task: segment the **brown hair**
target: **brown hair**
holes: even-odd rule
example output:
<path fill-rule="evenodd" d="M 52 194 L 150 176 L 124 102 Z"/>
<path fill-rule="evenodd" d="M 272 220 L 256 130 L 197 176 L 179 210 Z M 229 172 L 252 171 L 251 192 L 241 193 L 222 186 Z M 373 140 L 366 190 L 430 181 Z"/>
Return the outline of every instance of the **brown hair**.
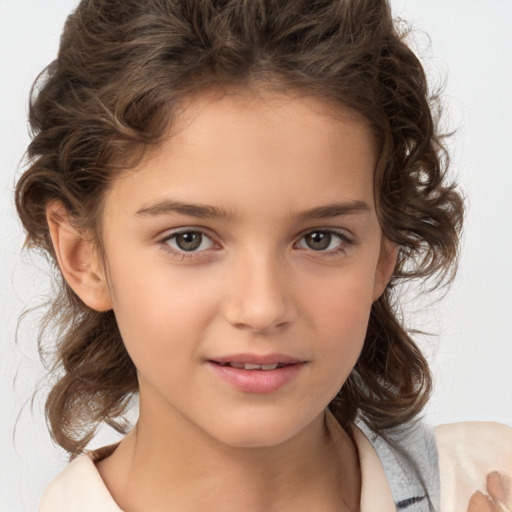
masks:
<path fill-rule="evenodd" d="M 380 0 L 83 0 L 67 20 L 57 59 L 50 64 L 35 83 L 30 108 L 30 120 L 34 136 L 28 150 L 30 165 L 17 184 L 15 205 L 27 232 L 27 245 L 46 251 L 55 260 L 45 214 L 46 203 L 56 198 L 62 201 L 80 228 L 99 230 L 103 197 L 117 170 L 148 148 L 158 143 L 175 118 L 181 100 L 210 87 L 257 86 L 299 90 L 337 103 L 363 115 L 371 124 L 378 139 L 380 154 L 375 176 L 375 193 L 379 219 L 385 236 L 400 246 L 399 259 L 390 285 L 372 307 L 368 330 L 360 359 L 336 399 L 329 405 L 342 426 L 350 428 L 357 415 L 379 434 L 413 419 L 426 403 L 432 386 L 428 364 L 400 321 L 393 299 L 393 285 L 406 278 L 449 278 L 455 266 L 462 215 L 462 199 L 446 176 L 448 162 L 436 125 L 423 68 L 394 25 L 388 2 Z M 54 440 L 74 455 L 82 451 L 102 421 L 123 430 L 122 415 L 137 386 L 136 370 L 126 352 L 112 312 L 98 312 L 86 307 L 61 278 L 58 295 L 51 301 L 40 337 L 40 353 L 45 349 L 45 334 L 55 332 L 50 370 L 55 380 L 46 403 L 46 413 Z"/>

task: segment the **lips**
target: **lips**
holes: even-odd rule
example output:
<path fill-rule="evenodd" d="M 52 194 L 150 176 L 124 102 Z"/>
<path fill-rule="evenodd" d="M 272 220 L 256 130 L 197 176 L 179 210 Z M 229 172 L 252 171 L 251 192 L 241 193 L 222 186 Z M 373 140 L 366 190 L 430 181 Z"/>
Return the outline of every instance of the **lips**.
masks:
<path fill-rule="evenodd" d="M 286 366 L 286 363 L 263 364 L 262 365 L 249 363 L 229 362 L 230 363 L 221 364 L 221 366 L 228 366 L 234 368 L 242 369 L 247 370 L 262 370 L 266 371 L 273 370 Z"/>
<path fill-rule="evenodd" d="M 266 354 L 243 353 L 238 354 L 234 354 L 226 356 L 212 358 L 210 361 L 224 366 L 229 365 L 235 367 L 241 367 L 237 365 L 265 366 L 274 365 L 282 366 L 292 364 L 297 364 L 305 361 L 285 354 L 276 353 Z M 260 369 L 258 368 L 244 368 L 247 369 Z"/>
<path fill-rule="evenodd" d="M 269 354 L 265 355 L 249 354 L 237 354 L 228 356 L 211 359 L 206 362 L 216 375 L 239 391 L 255 394 L 266 394 L 275 392 L 293 381 L 300 373 L 306 361 L 283 354 Z"/>

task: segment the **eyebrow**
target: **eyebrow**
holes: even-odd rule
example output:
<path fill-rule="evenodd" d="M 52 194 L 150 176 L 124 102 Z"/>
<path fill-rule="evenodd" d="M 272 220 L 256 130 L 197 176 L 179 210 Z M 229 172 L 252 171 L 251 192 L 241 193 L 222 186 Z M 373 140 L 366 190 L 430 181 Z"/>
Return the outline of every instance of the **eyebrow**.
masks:
<path fill-rule="evenodd" d="M 172 200 L 162 200 L 151 205 L 143 207 L 136 212 L 136 216 L 158 216 L 167 215 L 175 213 L 200 218 L 232 220 L 235 216 L 235 212 L 209 205 L 184 203 Z M 360 213 L 370 212 L 371 210 L 369 205 L 363 201 L 356 200 L 338 203 L 333 203 L 313 208 L 300 213 L 297 218 L 304 220 L 328 218 Z"/>
<path fill-rule="evenodd" d="M 326 205 L 313 208 L 305 211 L 299 214 L 299 218 L 302 220 L 329 218 L 353 214 L 370 212 L 371 208 L 366 202 L 357 200 L 338 203 L 333 203 Z"/>
<path fill-rule="evenodd" d="M 135 213 L 139 216 L 156 216 L 167 215 L 175 213 L 201 218 L 218 218 L 228 220 L 232 219 L 234 217 L 234 213 L 225 209 L 208 205 L 192 204 L 171 200 L 162 200 L 154 204 L 140 209 Z"/>

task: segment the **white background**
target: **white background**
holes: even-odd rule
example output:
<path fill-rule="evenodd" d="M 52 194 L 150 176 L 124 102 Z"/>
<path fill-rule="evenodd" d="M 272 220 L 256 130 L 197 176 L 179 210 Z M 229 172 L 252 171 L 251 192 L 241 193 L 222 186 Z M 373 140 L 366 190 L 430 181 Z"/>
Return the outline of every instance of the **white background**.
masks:
<path fill-rule="evenodd" d="M 419 340 L 431 359 L 436 379 L 436 391 L 427 411 L 427 419 L 434 423 L 468 420 L 494 420 L 512 424 L 512 203 L 510 195 L 512 187 L 512 127 L 512 0 L 393 0 L 395 15 L 403 16 L 416 30 L 413 37 L 433 84 L 446 83 L 445 100 L 447 104 L 444 126 L 458 131 L 450 143 L 454 173 L 458 176 L 467 197 L 468 214 L 459 277 L 444 302 L 425 307 L 423 301 L 411 301 L 405 309 L 420 310 L 409 320 L 436 335 Z M 0 244 L 0 294 L 2 335 L 0 343 L 0 401 L 2 408 L 0 419 L 0 512 L 21 512 L 34 510 L 44 486 L 65 464 L 65 454 L 51 445 L 41 413 L 42 401 L 36 398 L 32 414 L 29 402 L 36 384 L 43 374 L 36 350 L 35 314 L 22 326 L 15 344 L 16 320 L 25 307 L 38 305 L 46 293 L 48 283 L 45 262 L 21 254 L 23 236 L 13 208 L 12 191 L 19 163 L 29 140 L 26 122 L 26 105 L 31 83 L 39 71 L 54 58 L 63 21 L 75 4 L 75 0 L 0 0 L 0 218 L 2 238 Z M 111 439 L 108 433 L 95 442 L 97 446 Z M 16 436 L 13 428 L 18 417 Z"/>

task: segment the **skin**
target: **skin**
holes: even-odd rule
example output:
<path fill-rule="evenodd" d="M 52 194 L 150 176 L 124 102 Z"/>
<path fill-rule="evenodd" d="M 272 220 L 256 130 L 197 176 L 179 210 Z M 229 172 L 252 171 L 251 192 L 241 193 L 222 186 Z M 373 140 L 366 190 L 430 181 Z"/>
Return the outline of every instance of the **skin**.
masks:
<path fill-rule="evenodd" d="M 233 90 L 223 95 L 206 93 L 188 100 L 173 133 L 139 166 L 116 179 L 105 200 L 101 229 L 107 267 L 90 241 L 74 232 L 61 205 L 52 202 L 48 210 L 52 236 L 61 268 L 69 284 L 87 304 L 100 311 L 113 308 L 125 345 L 138 371 L 140 390 L 140 417 L 137 425 L 112 455 L 97 466 L 115 500 L 125 511 L 167 510 L 171 503 L 178 510 L 232 511 L 243 507 L 248 511 L 357 510 L 360 496 L 360 474 L 356 449 L 348 435 L 326 432 L 324 410 L 353 369 L 363 345 L 371 304 L 384 292 L 396 262 L 396 249 L 383 238 L 375 210 L 372 180 L 377 155 L 369 125 L 349 112 L 314 98 Z M 280 353 L 304 362 L 294 378 L 272 393 L 243 392 L 220 378 L 209 361 L 239 353 L 263 355 Z M 210 217 L 172 208 L 176 202 L 214 206 L 226 215 Z M 186 252 L 176 230 L 200 237 L 199 248 Z M 326 216 L 304 214 L 335 203 L 344 206 Z"/>
<path fill-rule="evenodd" d="M 512 510 L 512 491 L 509 479 L 505 476 L 500 475 L 497 471 L 488 475 L 487 480 L 487 494 L 476 492 L 471 498 L 468 507 L 468 512 L 507 512 Z"/>

